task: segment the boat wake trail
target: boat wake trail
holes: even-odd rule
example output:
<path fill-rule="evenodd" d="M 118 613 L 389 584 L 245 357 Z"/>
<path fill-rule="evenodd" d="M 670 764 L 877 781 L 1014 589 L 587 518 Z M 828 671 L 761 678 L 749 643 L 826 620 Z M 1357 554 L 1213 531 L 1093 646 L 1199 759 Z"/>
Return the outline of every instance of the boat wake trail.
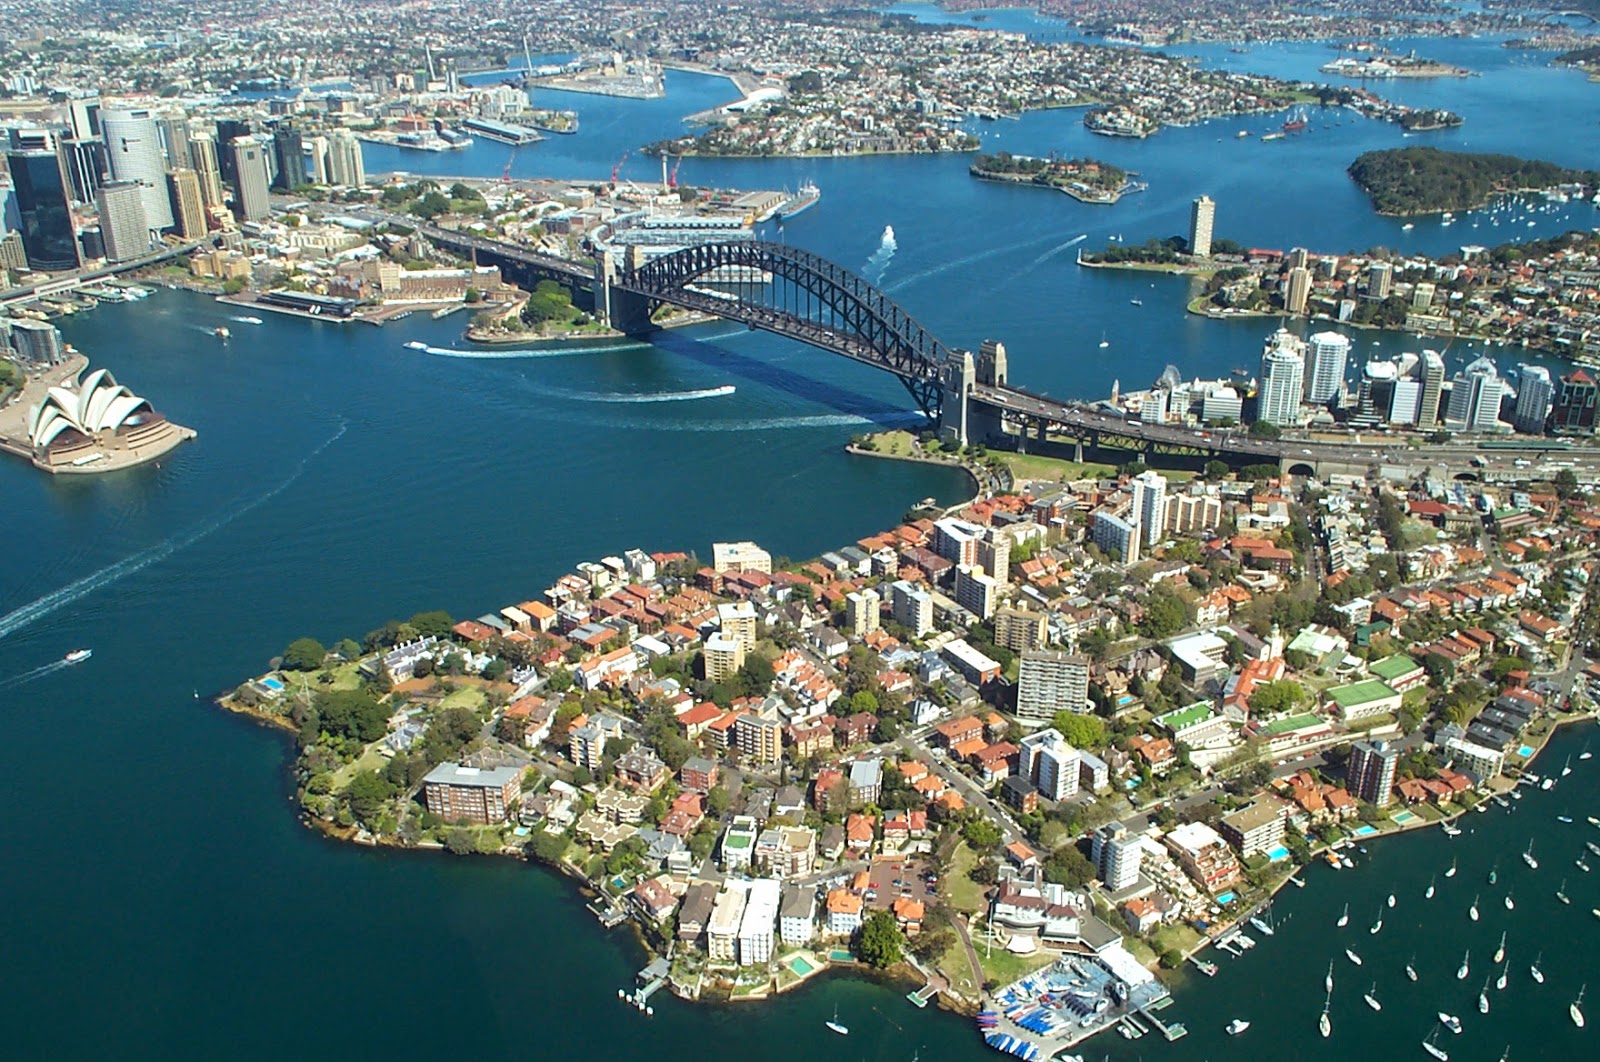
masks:
<path fill-rule="evenodd" d="M 669 392 L 635 394 L 621 393 L 578 393 L 562 396 L 581 401 L 624 404 L 640 404 L 688 401 L 720 397 L 734 394 L 737 388 L 733 385 L 723 385 L 718 387 L 704 389 Z"/>
<path fill-rule="evenodd" d="M 0 690 L 10 689 L 32 681 L 45 675 L 68 668 L 72 665 L 64 660 L 59 660 L 0 680 Z"/>
<path fill-rule="evenodd" d="M 1012 253 L 1020 249 L 1034 246 L 1051 238 L 1047 236 L 1014 245 L 998 246 L 957 259 L 946 261 L 898 280 L 882 289 L 889 294 L 896 293 L 918 282 L 954 269 L 973 264 L 1000 255 Z"/>
<path fill-rule="evenodd" d="M 430 346 L 421 347 L 424 352 L 435 356 L 482 360 L 500 360 L 554 358 L 589 354 L 617 352 L 628 349 L 637 349 L 650 345 L 642 343 L 619 343 L 603 346 L 539 349 L 524 348 L 488 351 L 463 350 Z"/>
<path fill-rule="evenodd" d="M 262 318 L 251 316 L 244 316 L 237 315 L 229 317 L 229 320 L 240 323 L 256 325 L 264 324 Z"/>
<path fill-rule="evenodd" d="M 1029 264 L 1028 269 L 1036 267 L 1066 249 L 1082 242 L 1087 238 L 1087 234 L 1081 234 L 1058 245 L 1043 253 Z"/>
<path fill-rule="evenodd" d="M 254 497 L 221 516 L 211 519 L 179 535 L 135 553 L 128 557 L 72 582 L 0 617 L 0 640 L 7 637 L 47 616 L 195 544 L 276 497 L 297 481 L 311 462 L 341 438 L 348 428 L 348 422 L 341 419 L 338 430 L 301 460 L 285 479 L 269 490 Z"/>
<path fill-rule="evenodd" d="M 892 226 L 886 225 L 881 236 L 880 245 L 869 258 L 863 268 L 863 274 L 875 284 L 880 284 L 885 273 L 897 250 L 898 246 Z"/>

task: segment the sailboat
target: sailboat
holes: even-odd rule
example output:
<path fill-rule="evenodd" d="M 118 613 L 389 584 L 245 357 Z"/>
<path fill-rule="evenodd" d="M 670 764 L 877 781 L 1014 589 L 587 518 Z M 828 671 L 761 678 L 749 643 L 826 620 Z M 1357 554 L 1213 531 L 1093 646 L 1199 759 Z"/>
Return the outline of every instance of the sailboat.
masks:
<path fill-rule="evenodd" d="M 1542 959 L 1542 952 L 1540 952 L 1533 963 L 1530 968 L 1530 974 L 1536 983 L 1543 984 L 1545 979 L 1540 966 L 1540 962 Z"/>
<path fill-rule="evenodd" d="M 1488 882 L 1491 886 L 1497 884 L 1497 862 L 1491 869 L 1488 875 Z"/>
<path fill-rule="evenodd" d="M 1487 976 L 1485 982 L 1480 992 L 1478 1002 L 1478 1006 L 1481 1014 L 1487 1015 L 1490 1011 L 1488 992 L 1490 980 Z"/>
<path fill-rule="evenodd" d="M 1465 980 L 1469 973 L 1470 948 L 1464 955 L 1463 960 L 1458 969 L 1457 976 L 1457 980 Z"/>
<path fill-rule="evenodd" d="M 1499 963 L 1504 959 L 1507 934 L 1503 931 L 1501 939 L 1492 960 L 1495 963 Z"/>
<path fill-rule="evenodd" d="M 1562 881 L 1555 894 L 1556 898 L 1564 905 L 1570 905 L 1570 899 L 1565 892 L 1565 877 Z"/>
<path fill-rule="evenodd" d="M 1586 984 L 1580 987 L 1580 991 L 1575 1001 L 1569 1005 L 1569 1015 L 1574 1025 L 1579 1028 L 1585 1027 L 1585 1017 L 1581 1009 L 1581 1005 L 1586 988 Z"/>
<path fill-rule="evenodd" d="M 1323 1010 L 1319 1018 L 1318 1024 L 1320 1033 L 1322 1037 L 1326 1038 L 1331 1035 L 1331 1023 L 1329 1015 L 1329 1008 L 1331 1004 L 1331 988 L 1326 998 Z"/>
<path fill-rule="evenodd" d="M 1562 778 L 1571 774 L 1571 769 L 1570 765 L 1572 757 L 1568 756 L 1560 773 L 1561 773 Z"/>
<path fill-rule="evenodd" d="M 1249 924 L 1257 929 L 1265 936 L 1270 937 L 1276 934 L 1271 921 L 1271 905 L 1269 904 L 1262 909 L 1261 915 L 1252 915 L 1248 920 Z"/>
<path fill-rule="evenodd" d="M 1437 1028 L 1430 1033 L 1429 1038 L 1422 1043 L 1423 1048 L 1433 1057 L 1441 1062 L 1448 1062 L 1449 1055 L 1434 1043 L 1437 1036 Z"/>
<path fill-rule="evenodd" d="M 849 1028 L 838 1021 L 838 1009 L 836 1004 L 832 1020 L 825 1022 L 825 1026 L 830 1030 L 841 1035 L 849 1035 Z"/>
<path fill-rule="evenodd" d="M 1591 759 L 1593 754 L 1589 749 L 1588 742 L 1586 742 L 1584 748 L 1580 753 L 1578 757 L 1580 761 L 1585 761 Z"/>
<path fill-rule="evenodd" d="M 1508 960 L 1503 966 L 1502 970 L 1495 983 L 1497 990 L 1504 990 L 1507 986 L 1509 966 Z"/>
<path fill-rule="evenodd" d="M 1431 900 L 1435 895 L 1435 884 L 1436 878 L 1430 878 L 1430 883 L 1425 892 L 1425 899 Z"/>
<path fill-rule="evenodd" d="M 1375 1011 L 1382 1011 L 1382 1006 L 1375 996 L 1376 982 L 1373 982 L 1368 992 L 1363 997 L 1368 1006 Z"/>
<path fill-rule="evenodd" d="M 1470 920 L 1475 922 L 1479 920 L 1480 915 L 1478 905 L 1478 898 L 1476 895 L 1468 912 Z"/>
<path fill-rule="evenodd" d="M 1358 966 L 1363 965 L 1363 960 L 1353 949 L 1346 949 L 1345 953 L 1350 962 Z"/>
<path fill-rule="evenodd" d="M 1369 932 L 1374 935 L 1378 933 L 1382 929 L 1383 923 L 1383 910 L 1380 906 L 1380 912 L 1378 917 Z"/>
<path fill-rule="evenodd" d="M 1457 864 L 1455 858 L 1453 857 L 1451 865 L 1445 873 L 1446 878 L 1450 878 L 1455 876 L 1457 869 Z"/>
<path fill-rule="evenodd" d="M 1348 903 L 1346 903 L 1343 912 L 1337 921 L 1336 926 L 1343 929 L 1348 923 Z"/>
<path fill-rule="evenodd" d="M 1532 854 L 1533 846 L 1533 841 L 1530 839 L 1528 847 L 1522 856 L 1524 862 L 1532 869 L 1537 870 L 1539 865 Z"/>
<path fill-rule="evenodd" d="M 1333 976 L 1333 968 L 1334 964 L 1331 960 L 1325 979 L 1325 990 L 1331 995 L 1334 983 Z"/>
<path fill-rule="evenodd" d="M 1392 893 L 1387 896 L 1387 906 L 1392 909 L 1396 906 L 1396 896 Z"/>
<path fill-rule="evenodd" d="M 1504 900 L 1504 904 L 1507 910 L 1515 910 L 1515 904 L 1512 895 L 1509 891 Z"/>
<path fill-rule="evenodd" d="M 1414 982 L 1418 981 L 1418 976 L 1414 966 L 1415 956 L 1414 954 L 1411 959 L 1407 963 L 1405 967 L 1405 972 L 1409 980 Z"/>
<path fill-rule="evenodd" d="M 1102 338 L 1098 346 L 1102 349 L 1109 347 L 1109 341 L 1106 337 L 1106 335 L 1103 331 Z"/>

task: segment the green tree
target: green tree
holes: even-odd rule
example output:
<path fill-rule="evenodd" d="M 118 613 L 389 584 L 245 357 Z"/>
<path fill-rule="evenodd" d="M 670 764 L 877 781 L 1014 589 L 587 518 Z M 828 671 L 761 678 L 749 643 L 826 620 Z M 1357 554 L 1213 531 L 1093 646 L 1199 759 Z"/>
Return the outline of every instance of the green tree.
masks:
<path fill-rule="evenodd" d="M 1046 881 L 1074 888 L 1081 888 L 1095 877 L 1095 867 L 1079 850 L 1075 844 L 1067 844 L 1055 850 L 1047 859 L 1043 868 Z"/>
<path fill-rule="evenodd" d="M 1257 420 L 1250 425 L 1248 433 L 1252 438 L 1275 440 L 1281 437 L 1281 428 L 1274 423 L 1262 420 Z"/>
<path fill-rule="evenodd" d="M 477 850 L 477 841 L 474 830 L 464 827 L 453 827 L 446 830 L 443 837 L 443 842 L 448 851 L 456 855 L 474 854 Z"/>
<path fill-rule="evenodd" d="M 853 713 L 877 714 L 879 707 L 879 700 L 870 690 L 859 690 L 850 697 L 850 708 Z"/>
<path fill-rule="evenodd" d="M 903 956 L 905 940 L 893 914 L 888 911 L 876 911 L 863 923 L 859 932 L 856 951 L 859 957 L 871 967 L 882 969 L 900 962 Z"/>
<path fill-rule="evenodd" d="M 321 691 L 314 696 L 315 709 L 321 731 L 337 737 L 353 738 L 363 743 L 374 742 L 386 734 L 389 709 L 365 689 Z"/>
<path fill-rule="evenodd" d="M 566 834 L 541 830 L 537 832 L 529 846 L 532 854 L 543 862 L 559 865 L 571 844 Z"/>
<path fill-rule="evenodd" d="M 996 849 L 1004 838 L 998 826 L 986 819 L 979 817 L 975 817 L 968 820 L 962 827 L 961 834 L 970 847 L 981 852 Z"/>
<path fill-rule="evenodd" d="M 1564 499 L 1570 497 L 1578 491 L 1579 483 L 1576 474 L 1572 469 L 1560 469 L 1553 478 L 1553 484 L 1559 496 Z"/>
<path fill-rule="evenodd" d="M 450 634 L 454 622 L 447 612 L 435 610 L 416 613 L 407 623 L 420 637 L 433 636 L 443 638 Z"/>
<path fill-rule="evenodd" d="M 1299 704 L 1304 692 L 1298 683 L 1286 679 L 1264 683 L 1257 687 L 1250 697 L 1249 705 L 1253 714 L 1262 715 L 1275 715 L 1290 711 Z"/>
<path fill-rule="evenodd" d="M 713 818 L 720 819 L 727 814 L 731 807 L 731 797 L 727 788 L 719 784 L 712 787 L 706 794 L 706 806 L 708 814 Z"/>
<path fill-rule="evenodd" d="M 1189 621 L 1188 606 L 1182 597 L 1168 588 L 1161 587 L 1150 594 L 1144 603 L 1144 615 L 1140 623 L 1140 631 L 1148 637 L 1163 638 L 1180 631 Z"/>
<path fill-rule="evenodd" d="M 394 794 L 394 787 L 388 779 L 367 768 L 356 773 L 345 790 L 345 798 L 357 820 L 371 827 Z"/>
<path fill-rule="evenodd" d="M 287 670 L 310 671 L 321 668 L 328 652 L 321 643 L 311 637 L 302 637 L 291 643 L 284 652 L 281 665 Z"/>
<path fill-rule="evenodd" d="M 1078 748 L 1093 749 L 1103 747 L 1106 742 L 1106 727 L 1104 721 L 1097 716 L 1087 713 L 1064 710 L 1056 713 L 1052 724 L 1068 743 Z"/>

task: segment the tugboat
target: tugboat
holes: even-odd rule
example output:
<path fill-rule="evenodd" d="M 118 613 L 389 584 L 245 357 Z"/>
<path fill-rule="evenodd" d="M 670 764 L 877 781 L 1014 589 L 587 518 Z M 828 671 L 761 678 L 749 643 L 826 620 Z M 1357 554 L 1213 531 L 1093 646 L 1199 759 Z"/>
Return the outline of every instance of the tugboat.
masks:
<path fill-rule="evenodd" d="M 92 656 L 92 650 L 85 648 L 79 648 L 71 651 L 66 654 L 64 658 L 64 662 L 69 665 L 76 664 L 88 659 Z"/>
<path fill-rule="evenodd" d="M 1250 1023 L 1244 1020 L 1235 1018 L 1228 1023 L 1224 1030 L 1231 1036 L 1235 1036 L 1245 1031 L 1250 1027 Z"/>

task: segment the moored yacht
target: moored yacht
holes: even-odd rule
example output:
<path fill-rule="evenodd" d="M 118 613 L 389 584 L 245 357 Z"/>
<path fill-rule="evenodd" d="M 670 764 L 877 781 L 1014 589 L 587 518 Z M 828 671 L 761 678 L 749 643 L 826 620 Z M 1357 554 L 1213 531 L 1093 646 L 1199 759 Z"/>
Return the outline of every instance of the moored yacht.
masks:
<path fill-rule="evenodd" d="M 1470 920 L 1475 922 L 1479 920 L 1480 914 L 1478 906 L 1478 897 L 1475 896 L 1468 913 Z"/>
<path fill-rule="evenodd" d="M 1499 963 L 1504 959 L 1507 934 L 1503 931 L 1501 939 L 1494 954 L 1492 962 Z"/>
<path fill-rule="evenodd" d="M 1511 893 L 1509 891 L 1504 900 L 1504 904 L 1507 910 L 1515 910 L 1515 904 Z"/>
<path fill-rule="evenodd" d="M 1331 989 L 1326 997 L 1323 1010 L 1319 1018 L 1318 1024 L 1320 1035 L 1324 1038 L 1331 1036 L 1331 1021 L 1329 1015 L 1329 1008 L 1331 1004 Z"/>
<path fill-rule="evenodd" d="M 1503 965 L 1502 970 L 1495 982 L 1496 990 L 1505 990 L 1508 981 L 1509 963 L 1508 961 Z"/>
<path fill-rule="evenodd" d="M 1343 912 L 1336 923 L 1336 927 L 1343 928 L 1348 924 L 1348 902 L 1344 906 Z"/>
<path fill-rule="evenodd" d="M 1333 974 L 1333 970 L 1334 964 L 1331 960 L 1329 966 L 1325 979 L 1325 991 L 1331 995 L 1334 983 Z"/>
<path fill-rule="evenodd" d="M 1497 862 L 1491 869 L 1488 875 L 1488 882 L 1491 886 L 1497 884 Z"/>
<path fill-rule="evenodd" d="M 1382 1010 L 1382 1006 L 1375 996 L 1376 984 L 1374 981 L 1368 991 L 1364 996 L 1364 1000 L 1371 1009 L 1377 1012 Z"/>
<path fill-rule="evenodd" d="M 1244 1020 L 1235 1018 L 1229 1022 L 1225 1029 L 1230 1036 L 1237 1035 L 1245 1031 L 1250 1027 L 1250 1023 Z"/>
<path fill-rule="evenodd" d="M 1396 906 L 1397 900 L 1395 895 L 1392 893 L 1387 896 L 1387 906 L 1392 909 Z"/>
<path fill-rule="evenodd" d="M 1485 982 L 1480 992 L 1478 999 L 1478 1006 L 1481 1014 L 1488 1014 L 1490 1010 L 1490 1006 L 1488 994 L 1489 984 L 1489 980 L 1486 976 Z"/>
<path fill-rule="evenodd" d="M 1565 905 L 1570 905 L 1571 901 L 1565 892 L 1565 877 L 1562 881 L 1555 894 L 1558 901 Z"/>
<path fill-rule="evenodd" d="M 1414 966 L 1415 958 L 1414 954 L 1405 966 L 1405 972 L 1409 980 L 1416 982 L 1418 981 L 1418 976 Z"/>
<path fill-rule="evenodd" d="M 1350 962 L 1358 966 L 1362 965 L 1363 961 L 1359 955 L 1352 949 L 1346 949 L 1345 953 Z"/>
<path fill-rule="evenodd" d="M 1455 876 L 1457 869 L 1457 863 L 1455 858 L 1453 856 L 1452 863 L 1445 873 L 1446 878 L 1450 878 Z"/>
<path fill-rule="evenodd" d="M 1433 1042 L 1437 1034 L 1436 1029 L 1425 1042 L 1422 1043 L 1423 1048 L 1433 1057 L 1441 1062 L 1448 1062 L 1449 1057 L 1447 1053 Z"/>
<path fill-rule="evenodd" d="M 1538 870 L 1538 864 L 1532 854 L 1533 846 L 1533 842 L 1531 838 L 1528 847 L 1522 855 L 1523 860 L 1531 869 Z"/>
<path fill-rule="evenodd" d="M 1569 1005 L 1569 1015 L 1574 1025 L 1582 1029 L 1585 1025 L 1585 1017 L 1581 1009 L 1581 1005 L 1586 988 L 1586 985 L 1582 985 L 1575 1001 Z"/>
<path fill-rule="evenodd" d="M 1463 1030 L 1459 1018 L 1441 1010 L 1438 1014 L 1439 1021 L 1453 1033 L 1459 1035 Z"/>
<path fill-rule="evenodd" d="M 1533 963 L 1530 968 L 1530 975 L 1536 983 L 1544 984 L 1545 978 L 1540 967 L 1540 962 L 1542 959 L 1542 952 L 1540 952 Z"/>
<path fill-rule="evenodd" d="M 1457 976 L 1457 980 L 1465 980 L 1469 974 L 1470 970 L 1469 966 L 1470 954 L 1470 948 L 1464 955 L 1462 962 L 1458 969 Z"/>
<path fill-rule="evenodd" d="M 1436 889 L 1435 884 L 1436 878 L 1431 878 L 1430 883 L 1425 892 L 1425 898 L 1430 900 L 1434 898 Z"/>

